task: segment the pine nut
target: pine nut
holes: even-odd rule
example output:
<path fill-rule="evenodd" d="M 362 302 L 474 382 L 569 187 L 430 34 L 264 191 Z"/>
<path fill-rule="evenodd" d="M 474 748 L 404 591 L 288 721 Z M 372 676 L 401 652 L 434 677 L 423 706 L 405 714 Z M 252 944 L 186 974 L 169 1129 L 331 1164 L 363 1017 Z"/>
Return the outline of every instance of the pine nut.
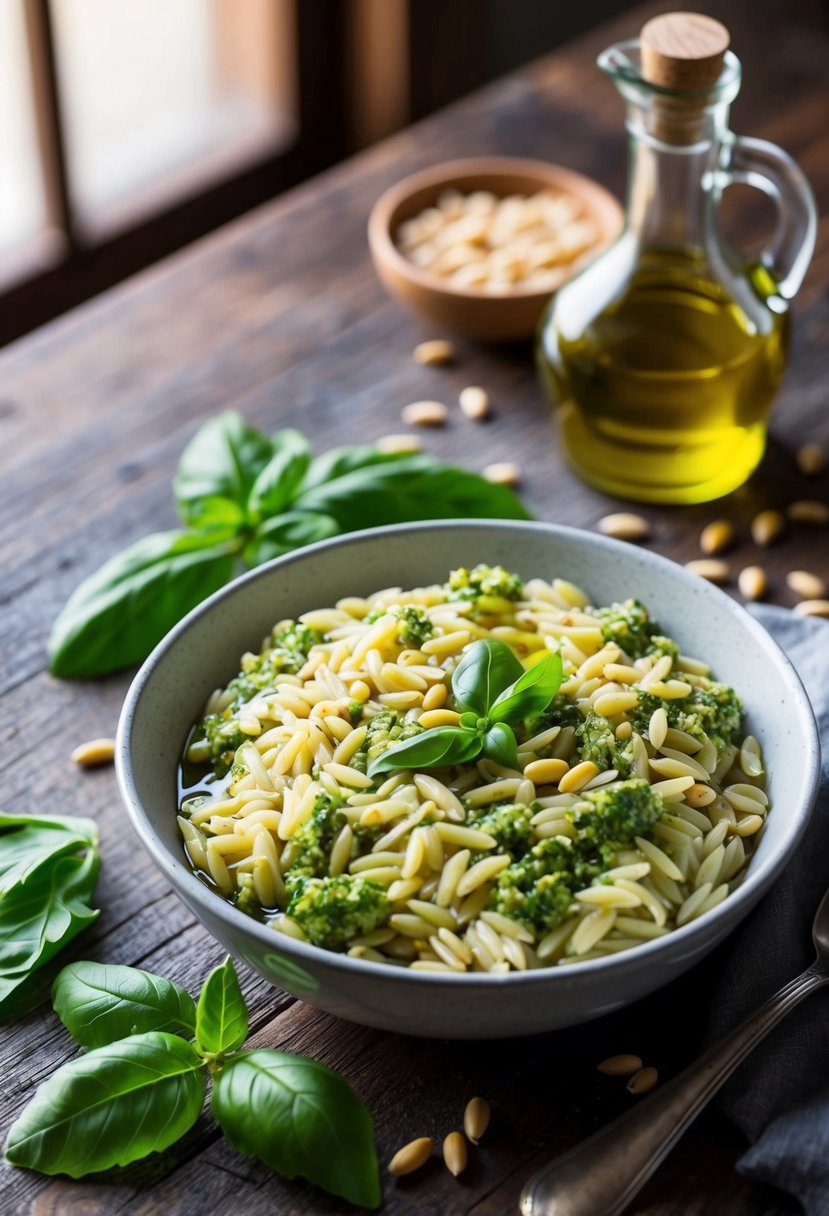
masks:
<path fill-rule="evenodd" d="M 455 1131 L 447 1135 L 443 1143 L 443 1157 L 446 1165 L 453 1177 L 458 1177 L 466 1167 L 468 1160 L 467 1142 L 462 1133 Z"/>
<path fill-rule="evenodd" d="M 100 766 L 111 763 L 114 759 L 115 747 L 115 739 L 107 738 L 98 738 L 78 746 L 71 754 L 72 761 L 81 766 L 87 768 Z"/>
<path fill-rule="evenodd" d="M 825 466 L 825 455 L 819 443 L 810 442 L 803 445 L 797 450 L 796 459 L 800 472 L 806 476 L 819 476 Z"/>
<path fill-rule="evenodd" d="M 430 729 L 435 727 L 449 725 L 455 726 L 459 723 L 460 716 L 458 712 L 442 708 L 437 708 L 428 711 L 422 714 L 419 720 L 419 725 L 426 729 Z"/>
<path fill-rule="evenodd" d="M 389 434 L 378 439 L 375 446 L 381 452 L 389 454 L 406 453 L 416 453 L 422 451 L 422 444 L 417 436 L 408 434 Z"/>
<path fill-rule="evenodd" d="M 541 785 L 556 784 L 570 768 L 567 762 L 561 759 L 540 759 L 527 764 L 523 771 L 524 775 L 537 786 Z"/>
<path fill-rule="evenodd" d="M 425 341 L 417 345 L 413 352 L 413 358 L 418 364 L 435 366 L 449 363 L 454 359 L 455 353 L 454 346 L 450 341 L 443 339 L 435 339 Z"/>
<path fill-rule="evenodd" d="M 647 539 L 650 533 L 650 528 L 647 520 L 637 514 L 622 512 L 607 515 L 598 521 L 598 529 L 605 535 L 618 539 L 630 541 L 639 541 Z"/>
<path fill-rule="evenodd" d="M 829 599 L 811 599 L 809 600 L 803 600 L 794 607 L 793 611 L 799 615 L 829 618 Z"/>
<path fill-rule="evenodd" d="M 405 406 L 401 413 L 402 420 L 408 425 L 419 426 L 442 426 L 446 423 L 448 416 L 447 407 L 438 401 L 418 401 Z"/>
<path fill-rule="evenodd" d="M 829 524 L 829 507 L 823 502 L 816 500 L 797 500 L 789 505 L 787 512 L 788 519 L 793 522 L 821 526 Z"/>
<path fill-rule="evenodd" d="M 465 1135 L 473 1144 L 477 1145 L 487 1129 L 490 1121 L 491 1111 L 489 1104 L 482 1097 L 473 1097 L 466 1105 L 463 1121 Z"/>
<path fill-rule="evenodd" d="M 436 683 L 424 694 L 422 703 L 423 709 L 429 711 L 437 709 L 443 706 L 447 700 L 448 690 L 444 683 Z"/>
<path fill-rule="evenodd" d="M 515 486 L 520 483 L 521 477 L 519 466 L 512 462 L 496 462 L 486 466 L 482 471 L 482 476 L 487 480 L 495 484 L 501 484 L 511 486 Z"/>
<path fill-rule="evenodd" d="M 699 542 L 702 552 L 709 556 L 724 552 L 731 547 L 734 541 L 734 526 L 727 520 L 718 520 L 707 525 L 702 531 Z"/>
<path fill-rule="evenodd" d="M 714 558 L 707 558 L 689 561 L 685 563 L 685 568 L 700 577 L 714 583 L 719 584 L 727 582 L 729 577 L 729 568 L 725 562 Z"/>
<path fill-rule="evenodd" d="M 745 837 L 753 835 L 762 828 L 764 821 L 763 816 L 759 814 L 745 814 L 737 823 L 730 825 L 730 831 L 741 837 Z"/>
<path fill-rule="evenodd" d="M 785 531 L 785 519 L 781 512 L 775 509 L 767 509 L 758 513 L 751 522 L 751 532 L 754 542 L 758 545 L 766 547 L 774 543 Z"/>
<path fill-rule="evenodd" d="M 388 1164 L 388 1172 L 396 1177 L 408 1174 L 420 1168 L 430 1156 L 434 1141 L 429 1137 L 423 1137 L 411 1141 L 397 1152 Z"/>
<path fill-rule="evenodd" d="M 648 1093 L 655 1087 L 658 1082 L 658 1071 L 649 1065 L 638 1070 L 630 1079 L 626 1087 L 631 1094 L 640 1095 Z"/>
<path fill-rule="evenodd" d="M 563 793 L 576 792 L 580 790 L 599 773 L 598 767 L 591 761 L 582 761 L 567 772 L 559 781 L 559 791 Z"/>
<path fill-rule="evenodd" d="M 630 1076 L 642 1069 L 642 1061 L 640 1057 L 630 1054 L 620 1054 L 606 1059 L 597 1066 L 599 1071 L 608 1076 Z"/>
<path fill-rule="evenodd" d="M 755 601 L 762 599 L 766 593 L 767 583 L 765 572 L 763 568 L 755 565 L 744 568 L 738 576 L 738 584 L 740 592 L 746 600 Z"/>
<path fill-rule="evenodd" d="M 488 395 L 484 389 L 478 386 L 470 386 L 463 389 L 459 396 L 459 404 L 462 411 L 469 419 L 480 420 L 487 418 L 489 411 L 489 400 Z"/>
<path fill-rule="evenodd" d="M 812 573 L 800 570 L 788 572 L 786 581 L 789 588 L 805 600 L 816 600 L 824 598 L 826 594 L 826 585 L 823 579 Z"/>

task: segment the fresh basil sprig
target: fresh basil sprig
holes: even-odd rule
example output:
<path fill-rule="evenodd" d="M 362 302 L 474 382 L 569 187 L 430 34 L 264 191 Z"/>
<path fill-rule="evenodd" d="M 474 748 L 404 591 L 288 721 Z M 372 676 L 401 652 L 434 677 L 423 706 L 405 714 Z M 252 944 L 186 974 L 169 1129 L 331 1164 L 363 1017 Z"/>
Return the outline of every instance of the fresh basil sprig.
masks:
<path fill-rule="evenodd" d="M 89 904 L 99 870 L 96 826 L 92 820 L 80 818 L 13 816 L 0 813 L 0 1020 L 18 1014 L 37 1001 L 39 970 L 99 915 Z"/>
<path fill-rule="evenodd" d="M 465 646 L 451 681 L 456 708 L 461 711 L 458 724 L 431 728 L 385 750 L 368 765 L 370 777 L 393 769 L 426 768 L 465 763 L 483 754 L 504 767 L 518 768 L 517 742 L 510 724 L 538 715 L 548 706 L 561 685 L 563 673 L 561 654 L 551 652 L 525 670 L 509 646 L 497 639 L 482 639 Z"/>
<path fill-rule="evenodd" d="M 203 425 L 183 451 L 173 485 L 176 505 L 186 529 L 149 535 L 108 561 L 76 589 L 54 622 L 48 646 L 51 673 L 65 678 L 98 676 L 141 661 L 181 617 L 246 567 L 255 566 L 301 546 L 347 532 L 386 524 L 437 518 L 529 518 L 528 513 L 511 490 L 472 473 L 442 464 L 431 456 L 383 453 L 370 446 L 343 446 L 315 459 L 303 433 L 287 428 L 270 438 L 229 410 Z"/>
<path fill-rule="evenodd" d="M 272 1049 L 240 1051 L 248 1032 L 248 1015 L 232 960 L 228 958 L 207 978 L 196 1004 L 184 989 L 143 970 L 86 962 L 72 964 L 59 973 L 53 989 L 54 1008 L 76 1042 L 93 1049 L 66 1064 L 44 1082 L 8 1132 L 6 1160 L 49 1175 L 64 1173 L 74 1178 L 132 1162 L 171 1146 L 193 1126 L 202 1111 L 208 1075 L 213 1079 L 212 1112 L 229 1142 L 240 1152 L 258 1157 L 271 1169 L 291 1179 L 299 1175 L 356 1205 L 374 1209 L 380 1202 L 378 1167 L 369 1112 L 341 1076 L 317 1062 Z"/>

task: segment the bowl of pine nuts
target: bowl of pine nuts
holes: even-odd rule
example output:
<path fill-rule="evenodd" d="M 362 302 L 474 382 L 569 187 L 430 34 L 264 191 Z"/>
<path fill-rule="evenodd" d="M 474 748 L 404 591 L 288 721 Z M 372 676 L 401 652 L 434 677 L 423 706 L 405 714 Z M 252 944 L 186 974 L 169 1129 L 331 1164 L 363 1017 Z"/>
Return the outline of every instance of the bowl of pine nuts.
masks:
<path fill-rule="evenodd" d="M 542 310 L 553 292 L 620 234 L 624 213 L 615 198 L 599 184 L 571 170 L 541 161 L 506 157 L 486 157 L 446 163 L 418 172 L 388 189 L 373 206 L 368 225 L 369 245 L 377 274 L 389 292 L 436 323 L 478 340 L 500 341 L 527 338 L 533 334 Z"/>

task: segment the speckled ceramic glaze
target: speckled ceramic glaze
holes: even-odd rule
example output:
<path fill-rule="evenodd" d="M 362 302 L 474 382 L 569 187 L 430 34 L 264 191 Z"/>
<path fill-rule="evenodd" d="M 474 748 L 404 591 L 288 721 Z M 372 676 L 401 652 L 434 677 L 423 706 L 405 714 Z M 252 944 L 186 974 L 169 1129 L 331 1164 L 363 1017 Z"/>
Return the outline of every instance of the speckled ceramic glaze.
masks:
<path fill-rule="evenodd" d="M 725 594 L 662 557 L 597 535 L 544 524 L 473 521 L 408 525 L 379 529 L 312 546 L 259 568 L 208 599 L 168 635 L 142 667 L 128 694 L 118 730 L 117 763 L 120 788 L 135 831 L 177 893 L 219 941 L 275 985 L 327 1011 L 364 1024 L 408 1034 L 448 1038 L 494 1038 L 546 1031 L 600 1016 L 657 989 L 701 959 L 748 914 L 786 863 L 806 825 L 817 784 L 818 744 L 813 715 L 802 686 L 786 658 L 760 625 Z M 356 960 L 289 939 L 250 919 L 209 890 L 188 868 L 176 827 L 176 768 L 190 724 L 199 716 L 208 694 L 237 673 L 241 653 L 257 647 L 276 620 L 389 586 L 411 587 L 444 580 L 450 568 L 479 562 L 501 563 L 524 576 L 564 577 L 584 587 L 596 604 L 635 596 L 645 601 L 664 629 L 679 641 L 683 651 L 709 661 L 717 677 L 735 686 L 746 704 L 748 726 L 764 745 L 772 810 L 745 880 L 737 891 L 699 920 L 629 952 L 572 966 L 495 976 L 427 974 Z"/>

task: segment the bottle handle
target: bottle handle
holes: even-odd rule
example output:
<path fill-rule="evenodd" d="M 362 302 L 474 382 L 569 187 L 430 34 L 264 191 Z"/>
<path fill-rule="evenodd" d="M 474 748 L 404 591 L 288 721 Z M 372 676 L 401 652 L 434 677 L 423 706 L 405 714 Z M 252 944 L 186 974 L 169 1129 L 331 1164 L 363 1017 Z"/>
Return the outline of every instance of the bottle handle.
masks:
<path fill-rule="evenodd" d="M 724 168 L 725 184 L 742 183 L 761 190 L 776 203 L 778 214 L 777 230 L 771 244 L 760 254 L 760 260 L 770 271 L 774 277 L 779 295 L 790 300 L 801 287 L 814 250 L 817 228 L 817 212 L 813 192 L 803 172 L 791 157 L 776 145 L 761 139 L 732 135 L 728 143 Z"/>

